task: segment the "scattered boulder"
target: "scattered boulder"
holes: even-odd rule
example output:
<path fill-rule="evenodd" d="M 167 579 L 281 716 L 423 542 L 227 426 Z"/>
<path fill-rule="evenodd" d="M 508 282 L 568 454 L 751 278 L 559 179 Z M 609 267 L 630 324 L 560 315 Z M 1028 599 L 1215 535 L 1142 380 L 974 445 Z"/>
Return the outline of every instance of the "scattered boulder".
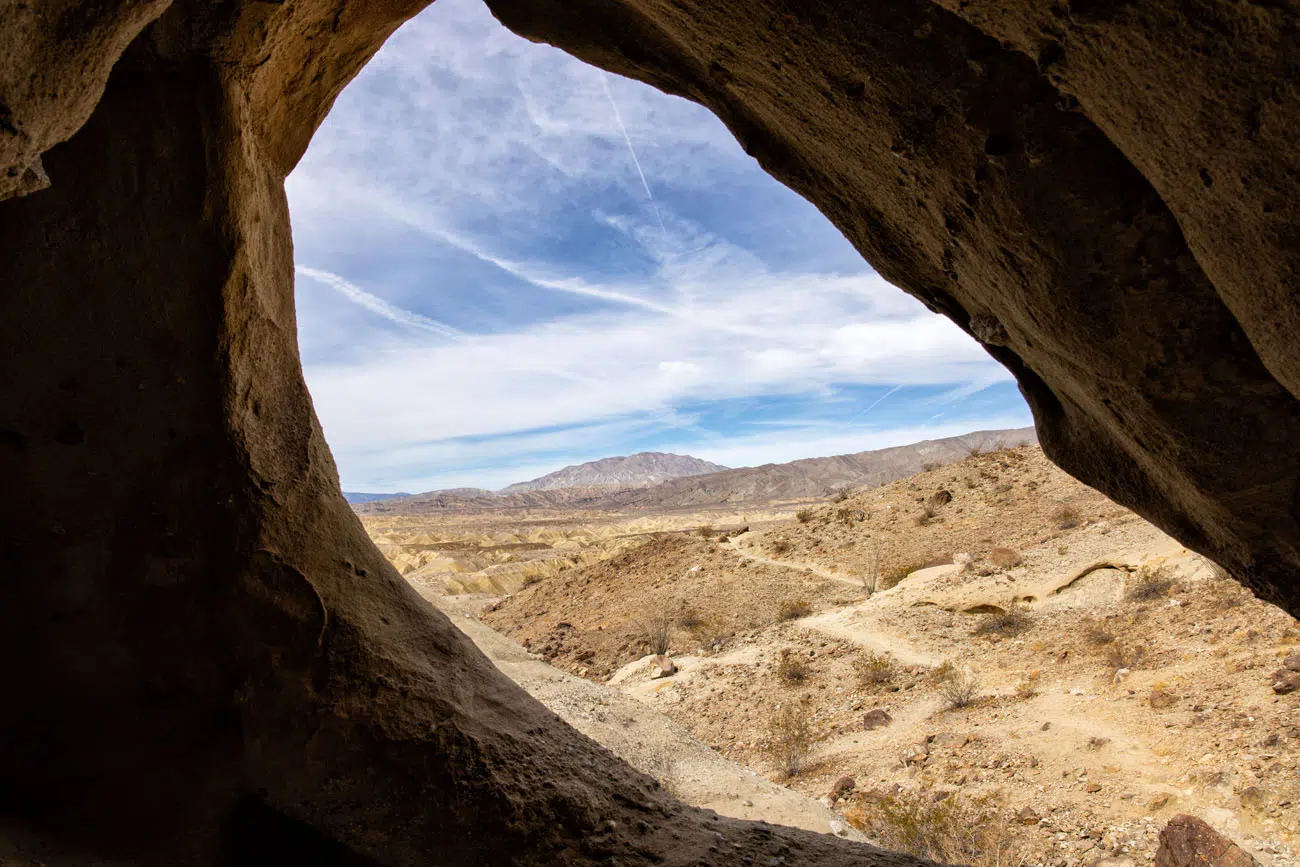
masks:
<path fill-rule="evenodd" d="M 866 731 L 871 731 L 875 729 L 887 726 L 893 722 L 892 716 L 885 709 L 877 708 L 866 713 L 863 718 L 863 726 Z"/>
<path fill-rule="evenodd" d="M 650 667 L 650 678 L 657 679 L 674 675 L 678 669 L 674 662 L 667 655 L 657 655 L 651 660 Z"/>
<path fill-rule="evenodd" d="M 1093 794 L 1100 792 L 1102 788 L 1101 784 L 1094 782 L 1089 782 L 1084 787 L 1084 791 L 1088 793 Z"/>
<path fill-rule="evenodd" d="M 1159 793 L 1147 804 L 1147 809 L 1153 812 L 1164 808 L 1170 803 L 1172 796 L 1167 793 Z"/>
<path fill-rule="evenodd" d="M 829 796 L 832 805 L 854 790 L 856 783 L 854 777 L 846 775 L 839 778 L 835 783 L 830 791 Z"/>
<path fill-rule="evenodd" d="M 1286 695 L 1300 689 L 1300 671 L 1295 671 L 1284 668 L 1275 672 L 1272 677 L 1273 681 L 1272 686 L 1273 692 L 1278 695 Z"/>
<path fill-rule="evenodd" d="M 1025 806 L 1016 814 L 1016 818 L 1019 823 L 1023 825 L 1037 825 L 1040 821 L 1040 816 L 1031 806 Z"/>
<path fill-rule="evenodd" d="M 952 749 L 961 748 L 971 741 L 968 735 L 945 732 L 928 736 L 927 743 L 934 746 Z"/>
<path fill-rule="evenodd" d="M 1160 833 L 1159 846 L 1155 858 L 1155 867 L 1258 867 L 1258 863 L 1250 854 L 1222 835 L 1201 819 L 1185 814 L 1181 814 L 1173 817 Z"/>
<path fill-rule="evenodd" d="M 1283 668 L 1290 671 L 1296 672 L 1300 672 L 1300 651 L 1296 651 L 1287 656 L 1283 661 Z"/>
<path fill-rule="evenodd" d="M 928 759 L 929 755 L 926 745 L 919 743 L 908 745 L 904 751 L 902 757 L 902 761 L 904 765 L 918 765 L 923 764 Z"/>

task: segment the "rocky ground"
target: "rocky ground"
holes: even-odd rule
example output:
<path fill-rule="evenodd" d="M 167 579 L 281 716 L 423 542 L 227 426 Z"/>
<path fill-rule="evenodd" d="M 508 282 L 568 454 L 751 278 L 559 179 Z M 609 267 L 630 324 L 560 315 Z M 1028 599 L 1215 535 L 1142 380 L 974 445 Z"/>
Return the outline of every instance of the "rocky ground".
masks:
<path fill-rule="evenodd" d="M 1054 469 L 1034 447 L 976 456 L 881 488 L 851 493 L 801 511 L 792 521 L 740 531 L 740 526 L 657 537 L 605 559 L 542 578 L 506 597 L 466 596 L 459 603 L 556 666 L 609 685 L 671 719 L 718 753 L 834 808 L 876 842 L 949 861 L 984 864 L 1142 864 L 1155 858 L 1159 830 L 1177 813 L 1197 815 L 1245 846 L 1264 865 L 1300 864 L 1300 688 L 1285 662 L 1300 668 L 1300 624 L 1247 592 L 1150 525 Z M 647 651 L 667 649 L 672 665 L 651 661 Z"/>

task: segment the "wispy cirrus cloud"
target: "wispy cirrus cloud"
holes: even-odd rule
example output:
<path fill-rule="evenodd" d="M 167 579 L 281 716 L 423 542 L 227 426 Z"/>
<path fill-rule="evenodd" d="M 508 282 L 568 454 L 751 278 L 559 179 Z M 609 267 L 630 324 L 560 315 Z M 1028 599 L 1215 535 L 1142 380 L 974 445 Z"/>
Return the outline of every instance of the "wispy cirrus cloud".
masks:
<path fill-rule="evenodd" d="M 1028 414 L 1002 369 L 956 327 L 883 281 L 810 205 L 763 174 L 716 119 L 698 106 L 585 66 L 553 49 L 515 38 L 473 0 L 441 0 L 400 30 L 340 98 L 288 183 L 298 264 L 300 338 L 309 386 L 347 487 L 383 490 L 514 481 L 541 467 L 643 448 L 670 448 L 746 461 L 789 459 L 827 448 L 854 451 L 935 430 L 1027 423 Z"/>

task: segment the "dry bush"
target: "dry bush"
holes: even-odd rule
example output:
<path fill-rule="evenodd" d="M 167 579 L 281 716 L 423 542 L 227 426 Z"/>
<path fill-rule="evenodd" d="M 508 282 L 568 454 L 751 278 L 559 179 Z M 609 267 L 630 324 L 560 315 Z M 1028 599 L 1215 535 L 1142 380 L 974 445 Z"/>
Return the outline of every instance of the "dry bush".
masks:
<path fill-rule="evenodd" d="M 710 538 L 717 534 L 713 525 L 704 525 L 697 528 L 696 532 L 698 536 L 705 538 Z"/>
<path fill-rule="evenodd" d="M 1114 633 L 1103 623 L 1096 621 L 1091 621 L 1086 626 L 1084 632 L 1085 641 L 1092 646 L 1104 646 L 1113 643 L 1116 639 Z"/>
<path fill-rule="evenodd" d="M 774 711 L 769 720 L 766 750 L 767 755 L 787 777 L 795 777 L 805 768 L 813 745 L 814 736 L 807 709 L 795 703 L 787 703 Z"/>
<path fill-rule="evenodd" d="M 781 650 L 777 660 L 776 671 L 780 679 L 788 683 L 800 683 L 806 680 L 811 673 L 806 660 L 804 657 L 787 648 Z"/>
<path fill-rule="evenodd" d="M 937 509 L 933 503 L 928 501 L 922 504 L 922 512 L 913 519 L 917 526 L 923 526 L 931 522 L 937 515 Z"/>
<path fill-rule="evenodd" d="M 977 457 L 983 454 L 985 450 L 985 445 L 982 441 L 967 447 L 967 454 L 971 457 Z"/>
<path fill-rule="evenodd" d="M 1061 504 L 1054 511 L 1052 515 L 1052 520 L 1058 530 L 1065 530 L 1077 527 L 1082 523 L 1082 516 L 1076 508 L 1067 504 Z"/>
<path fill-rule="evenodd" d="M 884 654 L 871 653 L 864 658 L 855 660 L 854 667 L 858 682 L 862 686 L 869 688 L 883 686 L 892 683 L 896 676 L 896 667 L 892 658 Z"/>
<path fill-rule="evenodd" d="M 778 609 L 778 619 L 784 621 L 797 619 L 808 616 L 812 610 L 811 604 L 807 600 L 801 599 L 789 599 L 782 601 Z"/>
<path fill-rule="evenodd" d="M 1033 678 L 1027 678 L 1017 683 L 1015 690 L 1015 694 L 1018 699 L 1023 700 L 1027 700 L 1033 698 L 1038 692 L 1037 685 Z"/>
<path fill-rule="evenodd" d="M 988 561 L 993 565 L 999 568 L 1013 568 L 1021 564 L 1022 561 L 1020 555 L 1012 549 L 1004 547 L 996 547 L 991 550 L 987 556 Z"/>
<path fill-rule="evenodd" d="M 849 499 L 850 495 L 850 490 L 847 488 L 842 488 L 833 496 L 833 502 L 837 503 L 841 503 Z"/>
<path fill-rule="evenodd" d="M 809 509 L 805 508 L 796 512 L 795 516 L 799 523 L 808 523 L 813 517 L 813 512 Z"/>
<path fill-rule="evenodd" d="M 1023 609 L 1014 606 L 1003 612 L 997 612 L 988 614 L 973 631 L 973 635 L 982 636 L 995 634 L 1004 637 L 1013 637 L 1023 633 L 1032 627 L 1033 621 L 1031 616 Z"/>
<path fill-rule="evenodd" d="M 651 618 L 642 625 L 643 638 L 651 654 L 665 655 L 669 653 L 672 618 L 662 615 Z"/>
<path fill-rule="evenodd" d="M 949 660 L 946 660 L 929 670 L 928 674 L 928 678 L 932 684 L 941 684 L 956 674 L 958 670 L 954 663 Z"/>
<path fill-rule="evenodd" d="M 704 625 L 704 619 L 694 609 L 687 607 L 683 607 L 680 612 L 677 618 L 677 625 L 682 628 L 688 630 L 695 630 Z"/>
<path fill-rule="evenodd" d="M 1152 567 L 1144 566 L 1138 570 L 1131 583 L 1125 590 L 1125 599 L 1129 601 L 1152 601 L 1166 596 L 1175 584 L 1175 577 L 1167 566 Z"/>
<path fill-rule="evenodd" d="M 957 793 L 938 801 L 927 792 L 889 794 L 870 797 L 846 811 L 846 819 L 870 837 L 872 842 L 887 848 L 944 863 L 965 864 L 975 867 L 1018 867 L 1030 863 L 1032 854 L 1026 841 L 1016 837 L 1014 822 L 989 796 L 968 797 Z"/>
<path fill-rule="evenodd" d="M 980 688 L 980 681 L 974 674 L 967 670 L 954 670 L 939 684 L 939 693 L 951 709 L 959 709 L 969 706 L 978 697 Z"/>
<path fill-rule="evenodd" d="M 1108 667 L 1116 669 L 1130 669 L 1137 668 L 1144 659 L 1146 652 L 1144 647 L 1120 641 L 1116 641 L 1106 646 L 1104 657 Z"/>
<path fill-rule="evenodd" d="M 936 462 L 924 462 L 922 465 L 922 470 L 925 472 L 929 472 L 934 470 L 940 467 L 942 463 Z"/>
<path fill-rule="evenodd" d="M 767 547 L 770 554 L 778 556 L 788 553 L 792 547 L 791 543 L 787 540 L 783 539 L 776 539 Z"/>

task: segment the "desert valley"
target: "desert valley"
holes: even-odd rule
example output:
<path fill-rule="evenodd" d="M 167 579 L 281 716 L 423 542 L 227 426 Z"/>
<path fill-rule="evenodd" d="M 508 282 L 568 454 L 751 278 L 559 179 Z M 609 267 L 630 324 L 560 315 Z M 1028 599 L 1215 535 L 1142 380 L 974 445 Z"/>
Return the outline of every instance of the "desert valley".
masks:
<path fill-rule="evenodd" d="M 1048 463 L 1029 430 L 983 432 L 876 452 L 734 470 L 679 456 L 646 454 L 583 465 L 496 493 L 471 489 L 353 500 L 368 534 L 409 582 L 471 637 L 496 666 L 562 718 L 687 802 L 725 815 L 837 834 L 949 862 L 985 865 L 1136 865 L 1156 861 L 1160 830 L 1174 817 L 1190 814 L 1240 845 L 1214 864 L 1300 864 L 1300 624 L 1279 609 L 1254 597 L 1209 561 Z"/>

